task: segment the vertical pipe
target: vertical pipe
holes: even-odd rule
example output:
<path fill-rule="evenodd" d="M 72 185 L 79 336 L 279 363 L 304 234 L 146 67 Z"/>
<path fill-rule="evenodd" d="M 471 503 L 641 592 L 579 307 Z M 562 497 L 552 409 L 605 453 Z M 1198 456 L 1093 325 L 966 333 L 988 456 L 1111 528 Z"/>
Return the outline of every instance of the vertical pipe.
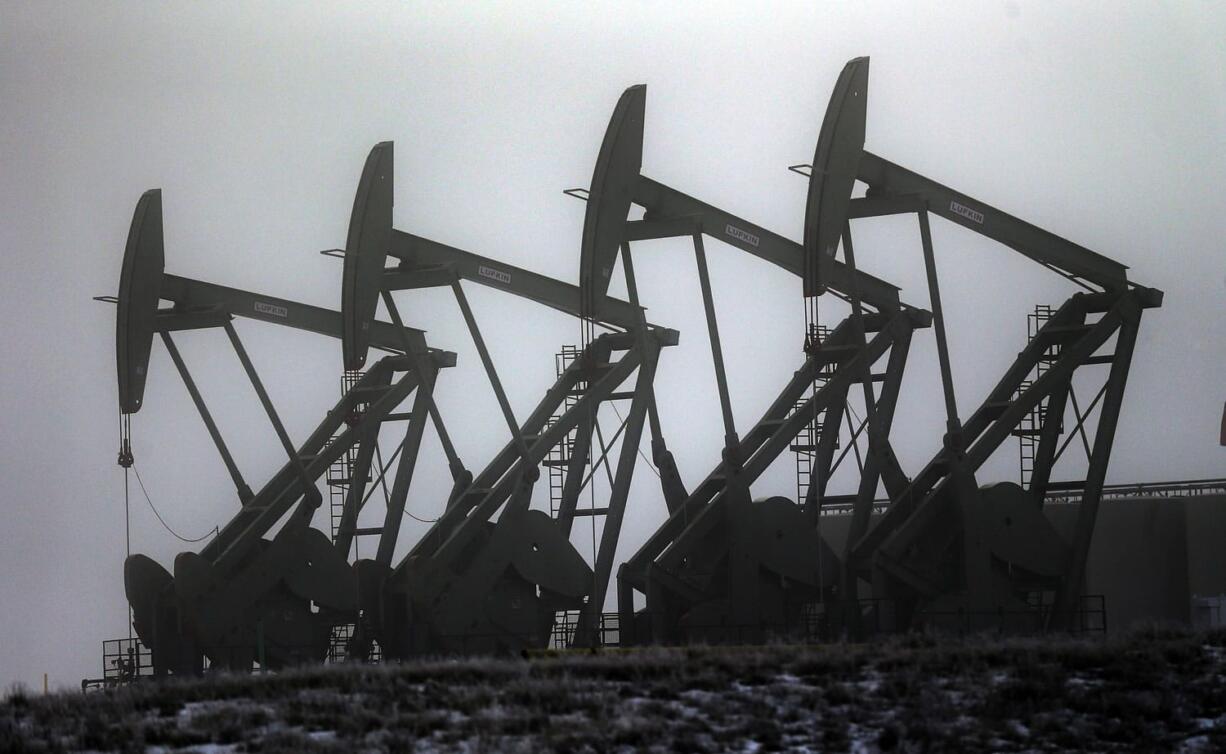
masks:
<path fill-rule="evenodd" d="M 264 633 L 263 628 L 263 621 L 262 618 L 257 622 L 257 645 L 258 661 L 260 665 L 261 672 L 267 672 L 265 653 Z"/>

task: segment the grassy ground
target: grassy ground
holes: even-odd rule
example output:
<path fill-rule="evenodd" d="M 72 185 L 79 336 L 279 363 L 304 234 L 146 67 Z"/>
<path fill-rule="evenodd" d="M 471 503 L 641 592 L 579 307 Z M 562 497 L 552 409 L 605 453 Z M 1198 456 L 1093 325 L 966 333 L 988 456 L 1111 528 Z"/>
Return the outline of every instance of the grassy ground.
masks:
<path fill-rule="evenodd" d="M 251 751 L 728 751 L 829 750 L 884 751 L 970 750 L 1226 750 L 1226 634 L 1153 629 L 1110 641 L 951 639 L 911 636 L 876 644 L 799 647 L 658 649 L 516 660 L 472 659 L 423 661 L 398 665 L 313 668 L 262 676 L 222 675 L 206 679 L 141 684 L 102 693 L 37 696 L 14 689 L 0 705 L 0 751 L 126 750 Z"/>

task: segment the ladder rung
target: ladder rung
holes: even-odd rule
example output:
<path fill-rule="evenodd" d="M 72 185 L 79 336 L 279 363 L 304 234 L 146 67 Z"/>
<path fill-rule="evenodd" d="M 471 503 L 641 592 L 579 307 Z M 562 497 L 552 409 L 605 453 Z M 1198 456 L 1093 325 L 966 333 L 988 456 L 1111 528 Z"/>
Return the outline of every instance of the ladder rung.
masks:
<path fill-rule="evenodd" d="M 541 464 L 547 467 L 566 467 L 569 463 L 569 459 L 545 459 Z"/>
<path fill-rule="evenodd" d="M 328 485 L 335 486 L 349 485 L 352 481 L 352 477 L 338 477 L 334 478 L 329 478 L 325 481 Z M 365 481 L 367 483 L 372 481 L 369 475 Z"/>

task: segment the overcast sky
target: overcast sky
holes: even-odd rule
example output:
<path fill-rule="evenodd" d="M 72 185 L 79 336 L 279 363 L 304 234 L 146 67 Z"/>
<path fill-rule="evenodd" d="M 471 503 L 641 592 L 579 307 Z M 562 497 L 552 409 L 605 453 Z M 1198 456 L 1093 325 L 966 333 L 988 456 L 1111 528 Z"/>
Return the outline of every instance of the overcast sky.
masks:
<path fill-rule="evenodd" d="M 366 153 L 378 140 L 396 141 L 396 227 L 574 283 L 584 206 L 559 192 L 587 184 L 611 109 L 625 86 L 648 83 L 644 174 L 796 239 L 801 235 L 805 182 L 784 167 L 811 159 L 822 112 L 844 61 L 870 55 L 868 149 L 1129 265 L 1132 279 L 1167 291 L 1165 306 L 1145 314 L 1109 477 L 1113 483 L 1223 476 L 1226 455 L 1216 442 L 1226 387 L 1226 264 L 1221 183 L 1226 167 L 1226 12 L 1216 3 L 779 4 L 641 3 L 366 4 L 341 9 L 305 4 L 4 3 L 0 3 L 0 242 L 3 253 L 3 522 L 0 532 L 0 682 L 70 686 L 101 673 L 100 642 L 125 635 L 123 473 L 115 464 L 118 430 L 114 369 L 114 309 L 89 297 L 115 293 L 130 213 L 143 190 L 162 188 L 168 272 L 339 308 L 340 263 L 316 252 L 343 245 L 352 198 Z M 1065 280 L 961 228 L 936 219 L 934 233 L 960 408 L 968 416 L 1025 343 L 1027 312 L 1037 303 L 1057 304 L 1074 291 Z M 641 243 L 634 260 L 651 320 L 681 330 L 681 345 L 663 353 L 656 385 L 665 429 L 687 486 L 697 483 L 717 461 L 722 433 L 692 253 L 685 241 Z M 738 428 L 745 432 L 801 361 L 802 309 L 799 281 L 717 241 L 707 243 Z M 163 348 L 156 344 L 144 408 L 132 422 L 137 466 L 167 523 L 188 537 L 226 522 L 238 506 L 230 481 Z M 399 294 L 406 319 L 460 359 L 439 381 L 437 398 L 464 461 L 477 471 L 508 438 L 500 414 L 454 302 L 445 292 Z M 575 321 L 475 285 L 466 287 L 517 414 L 525 417 L 553 379 L 553 352 L 579 337 Z M 238 328 L 294 438 L 301 441 L 339 394 L 340 342 L 242 321 Z M 222 334 L 202 331 L 177 338 L 250 484 L 257 488 L 282 461 L 281 449 Z M 931 331 L 917 333 L 896 423 L 895 447 L 907 473 L 916 473 L 938 448 L 944 420 Z M 906 302 L 928 307 L 915 221 L 906 217 L 860 223 L 855 229 L 860 266 L 901 286 Z M 423 448 L 408 510 L 427 519 L 441 512 L 450 481 L 432 431 Z M 630 501 L 619 562 L 662 520 L 663 504 L 649 469 L 639 468 Z M 138 492 L 131 511 L 132 546 L 168 566 L 184 545 L 162 529 Z M 796 494 L 790 455 L 754 488 L 755 495 Z M 980 482 L 1017 478 L 1017 447 L 1010 440 L 984 469 Z M 1077 478 L 1085 466 L 1071 453 L 1058 478 Z M 423 530 L 407 519 L 401 550 Z"/>

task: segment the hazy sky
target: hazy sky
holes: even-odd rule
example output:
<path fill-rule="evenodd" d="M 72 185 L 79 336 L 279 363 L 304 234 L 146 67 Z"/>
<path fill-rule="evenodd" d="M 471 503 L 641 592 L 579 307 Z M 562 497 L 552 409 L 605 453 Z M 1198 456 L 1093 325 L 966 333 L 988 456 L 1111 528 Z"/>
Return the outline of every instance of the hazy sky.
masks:
<path fill-rule="evenodd" d="M 847 58 L 872 56 L 867 148 L 1129 265 L 1132 279 L 1167 291 L 1165 307 L 1145 314 L 1108 481 L 1151 481 L 1223 476 L 1226 454 L 1216 441 L 1226 386 L 1226 263 L 1220 183 L 1226 169 L 1226 14 L 1218 4 L 1047 3 L 738 5 L 637 3 L 365 4 L 338 10 L 309 4 L 6 3 L 0 2 L 0 246 L 3 250 L 3 522 L 0 540 L 0 683 L 71 685 L 100 673 L 101 639 L 127 635 L 121 568 L 124 555 L 123 473 L 115 464 L 114 310 L 89 298 L 115 292 L 131 212 L 143 190 L 163 189 L 167 271 L 338 308 L 340 264 L 316 252 L 343 245 L 354 190 L 368 149 L 378 140 L 396 141 L 396 227 L 575 282 L 583 206 L 559 191 L 587 184 L 611 109 L 625 86 L 649 84 L 643 173 L 793 238 L 801 236 L 805 182 L 784 167 L 810 160 L 829 91 Z M 1027 313 L 1035 303 L 1057 304 L 1073 291 L 1063 279 L 958 227 L 933 221 L 960 408 L 968 416 L 1025 342 Z M 681 330 L 681 346 L 664 351 L 656 383 L 664 426 L 687 486 L 698 482 L 717 461 L 722 434 L 692 252 L 683 240 L 640 243 L 634 260 L 651 320 Z M 801 361 L 802 308 L 799 281 L 720 243 L 707 243 L 738 427 L 746 431 Z M 163 348 L 157 344 L 143 411 L 132 422 L 136 460 L 154 502 L 177 531 L 195 537 L 226 521 L 238 507 L 230 481 Z M 477 471 L 507 439 L 505 427 L 454 302 L 445 292 L 400 293 L 402 313 L 460 361 L 439 380 L 437 397 L 463 459 Z M 578 338 L 577 324 L 558 314 L 476 286 L 466 287 L 517 414 L 525 417 L 553 379 L 553 352 Z M 238 327 L 295 439 L 303 438 L 339 395 L 339 342 L 240 320 Z M 186 333 L 177 339 L 249 483 L 257 488 L 282 461 L 281 449 L 222 334 Z M 907 473 L 916 472 L 939 446 L 943 422 L 932 334 L 917 332 L 896 422 L 895 447 Z M 855 229 L 860 266 L 901 286 L 905 301 L 928 306 L 914 218 L 861 222 Z M 408 510 L 424 518 L 440 513 L 450 481 L 432 431 L 423 448 Z M 633 487 L 619 561 L 662 519 L 663 505 L 650 471 L 641 467 Z M 137 492 L 132 509 L 132 546 L 169 566 L 182 545 L 164 531 Z M 755 487 L 755 495 L 796 494 L 789 455 Z M 983 482 L 1016 478 L 1017 447 L 1009 441 L 983 471 Z M 1076 478 L 1082 467 L 1072 451 L 1060 478 Z M 401 550 L 423 530 L 407 518 Z"/>

